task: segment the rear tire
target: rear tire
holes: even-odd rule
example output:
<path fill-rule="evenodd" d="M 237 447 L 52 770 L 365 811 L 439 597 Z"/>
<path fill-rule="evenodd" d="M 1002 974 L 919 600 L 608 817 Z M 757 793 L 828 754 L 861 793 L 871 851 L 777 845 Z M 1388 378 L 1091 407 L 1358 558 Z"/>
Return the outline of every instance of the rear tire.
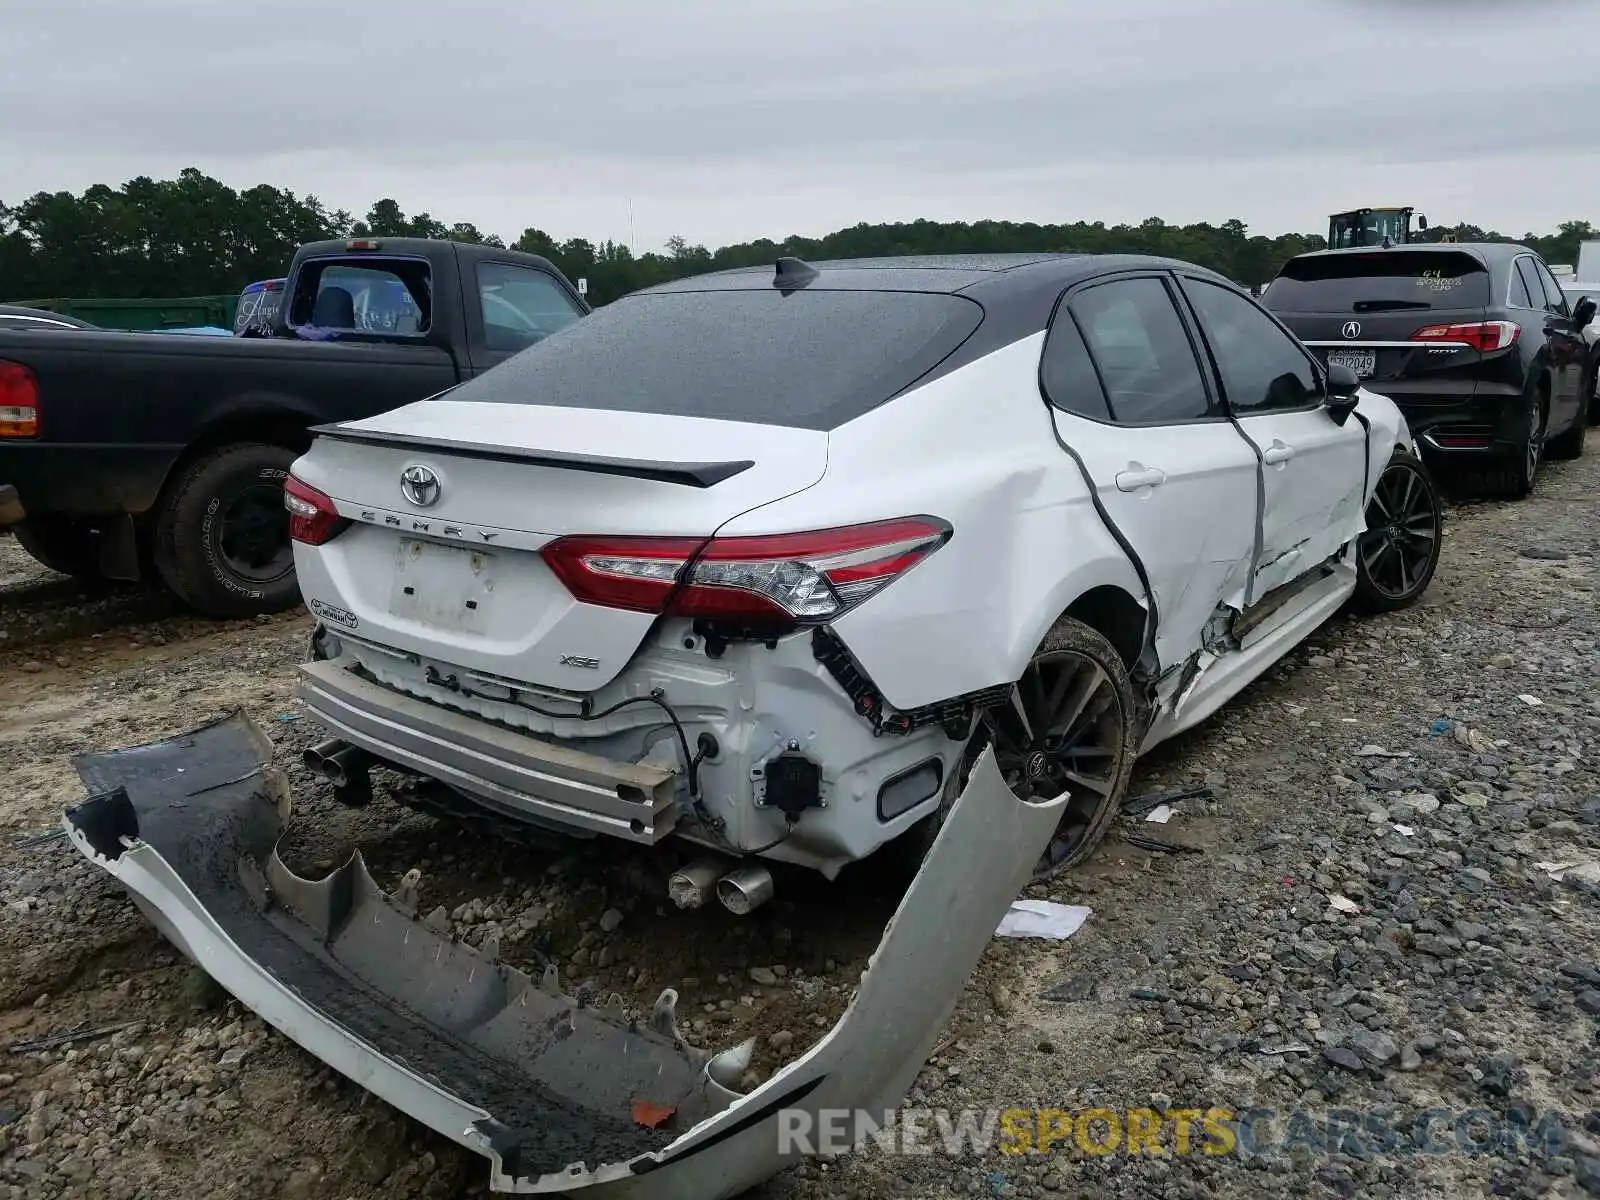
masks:
<path fill-rule="evenodd" d="M 1012 693 L 1013 703 L 1022 705 L 1036 734 L 1044 734 L 1045 713 L 1070 714 L 1081 698 L 1081 710 L 1054 747 L 1021 745 L 1026 739 L 1014 709 L 997 709 L 983 714 L 945 788 L 938 812 L 905 835 L 906 848 L 918 863 L 926 853 L 982 751 L 995 740 L 997 763 L 1015 795 L 1026 798 L 1054 798 L 1064 788 L 1073 794 L 1056 835 L 1031 873 L 1034 882 L 1062 875 L 1089 859 L 1104 839 L 1124 799 L 1143 735 L 1142 708 L 1122 657 L 1102 633 L 1074 618 L 1061 617 L 1046 635 Z M 1050 704 L 1058 687 L 1065 690 L 1060 703 Z"/>
<path fill-rule="evenodd" d="M 1600 355 L 1591 358 L 1588 364 L 1581 391 L 1585 398 L 1588 422 L 1592 425 L 1600 425 Z"/>
<path fill-rule="evenodd" d="M 155 565 L 164 583 L 184 602 L 207 616 L 240 617 L 283 611 L 300 602 L 281 488 L 297 453 L 284 447 L 262 443 L 245 443 L 207 452 L 182 470 L 164 495 L 155 529 Z"/>
<path fill-rule="evenodd" d="M 1581 409 L 1574 416 L 1573 424 L 1567 431 L 1546 443 L 1546 453 L 1551 459 L 1564 461 L 1578 459 L 1583 453 L 1588 427 L 1588 413 Z"/>
<path fill-rule="evenodd" d="M 1529 401 L 1528 434 L 1518 445 L 1515 461 L 1487 470 L 1484 475 L 1485 488 L 1491 495 L 1505 499 L 1520 500 L 1529 495 L 1533 489 L 1543 451 L 1543 439 L 1545 427 L 1545 409 L 1540 396 L 1536 392 Z"/>
<path fill-rule="evenodd" d="M 1411 606 L 1427 589 L 1437 568 L 1442 542 L 1442 512 L 1437 488 L 1423 463 L 1412 454 L 1398 447 L 1382 473 L 1367 511 L 1367 529 L 1356 541 L 1357 584 L 1349 606 L 1358 613 L 1375 614 L 1395 611 Z"/>
<path fill-rule="evenodd" d="M 99 567 L 99 538 L 94 529 L 82 519 L 47 515 L 27 520 L 13 527 L 16 540 L 30 556 L 49 569 L 87 583 L 104 583 L 105 579 Z"/>

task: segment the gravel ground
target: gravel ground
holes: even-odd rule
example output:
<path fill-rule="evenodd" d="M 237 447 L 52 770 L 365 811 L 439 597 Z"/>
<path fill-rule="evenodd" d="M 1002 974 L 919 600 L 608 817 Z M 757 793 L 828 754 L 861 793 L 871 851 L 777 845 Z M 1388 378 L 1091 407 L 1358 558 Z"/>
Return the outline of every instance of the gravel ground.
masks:
<path fill-rule="evenodd" d="M 1423 605 L 1392 618 L 1334 622 L 1218 717 L 1142 764 L 1138 791 L 1206 783 L 1213 797 L 1148 830 L 1201 852 L 1154 854 L 1113 835 L 1097 860 L 1068 883 L 1034 893 L 1096 910 L 1069 943 L 994 941 L 910 1099 L 927 1110 L 1271 1110 L 1232 1153 L 1176 1152 L 1173 1120 L 1161 1124 L 1162 1154 L 1090 1154 L 1069 1134 L 1045 1153 L 864 1151 L 799 1167 L 759 1190 L 764 1200 L 834 1197 L 1434 1197 L 1600 1195 L 1600 1123 L 1590 1113 L 1599 1079 L 1600 959 L 1593 930 L 1600 873 L 1600 613 L 1593 588 L 1600 545 L 1600 457 L 1547 468 L 1534 499 L 1518 504 L 1461 503 L 1449 514 L 1442 572 Z M 315 737 L 292 700 L 292 672 L 310 627 L 304 614 L 224 625 L 185 618 L 146 593 L 84 594 L 0 540 L 0 835 L 0 1043 L 132 1020 L 138 1024 L 97 1041 L 0 1058 L 0 1197 L 451 1197 L 482 1192 L 482 1163 L 394 1113 L 250 1017 L 171 950 L 110 880 L 58 841 L 18 849 L 17 839 L 49 829 L 80 792 L 66 755 L 165 736 L 242 705 L 288 753 Z M 590 979 L 642 1006 L 667 984 L 680 987 L 691 1035 L 707 1046 L 759 1034 L 758 1078 L 805 1049 L 842 1009 L 895 897 L 868 871 L 830 887 L 790 887 L 755 920 L 661 912 L 661 867 L 647 857 L 511 850 L 402 808 L 387 795 L 358 813 L 333 806 L 325 788 L 291 767 L 302 812 L 288 853 L 302 871 L 328 867 L 359 842 L 384 886 L 420 867 L 423 908 L 443 905 L 470 941 L 495 933 L 513 962 L 559 961 L 566 979 Z M 1450 1124 L 1471 1109 L 1498 1127 L 1559 1115 L 1566 1135 L 1467 1151 Z M 1409 1153 L 1415 1114 L 1431 1108 L 1439 1153 Z M 1398 1138 L 1337 1134 L 1382 1111 Z"/>

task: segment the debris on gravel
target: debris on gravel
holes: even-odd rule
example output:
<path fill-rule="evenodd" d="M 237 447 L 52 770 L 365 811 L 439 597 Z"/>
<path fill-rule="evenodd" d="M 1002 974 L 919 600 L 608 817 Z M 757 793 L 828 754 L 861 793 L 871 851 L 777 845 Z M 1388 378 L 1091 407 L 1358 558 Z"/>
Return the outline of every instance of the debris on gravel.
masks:
<path fill-rule="evenodd" d="M 759 1189 L 767 1200 L 902 1197 L 1315 1198 L 1600 1195 L 1600 1024 L 1600 608 L 1594 592 L 1600 545 L 1600 457 L 1547 466 L 1532 497 L 1520 503 L 1459 503 L 1448 512 L 1441 573 L 1421 605 L 1383 619 L 1337 619 L 1207 724 L 1142 763 L 1135 792 L 1209 787 L 1207 803 L 1183 807 L 1163 830 L 1201 853 L 1167 854 L 1128 843 L 1151 825 L 1131 812 L 1088 867 L 1029 896 L 1092 906 L 1095 915 L 1067 942 L 996 939 L 960 998 L 949 1028 L 913 1083 L 904 1119 L 857 1149 L 808 1161 Z M 387 789 L 365 810 L 345 809 L 298 767 L 298 750 L 319 736 L 292 698 L 310 618 L 218 623 L 112 606 L 34 570 L 0 537 L 0 777 L 0 1046 L 136 1022 L 97 1038 L 0 1056 L 0 1196 L 135 1199 L 193 1195 L 348 1200 L 483 1194 L 483 1162 L 389 1110 L 240 1008 L 162 939 L 115 885 L 58 838 L 17 844 L 51 829 L 80 793 L 68 755 L 167 736 L 242 705 L 270 732 L 289 766 L 300 810 L 283 853 L 302 874 L 329 870 L 359 845 L 376 878 L 475 944 L 492 939 L 518 965 L 549 962 L 639 1008 L 673 985 L 692 1038 L 704 1045 L 757 1037 L 756 1079 L 801 1055 L 841 1014 L 897 896 L 873 871 L 780 887 L 778 900 L 742 922 L 715 908 L 683 913 L 668 902 L 660 863 L 617 847 L 507 846 L 398 805 Z M 56 606 L 98 613 L 76 624 L 49 616 Z"/>

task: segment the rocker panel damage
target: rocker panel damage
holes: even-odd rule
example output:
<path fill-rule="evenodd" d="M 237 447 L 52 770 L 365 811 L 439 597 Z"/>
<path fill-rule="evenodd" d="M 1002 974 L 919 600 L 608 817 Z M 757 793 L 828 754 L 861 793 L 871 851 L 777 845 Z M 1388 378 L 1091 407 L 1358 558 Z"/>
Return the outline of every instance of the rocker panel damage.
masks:
<path fill-rule="evenodd" d="M 286 780 L 271 764 L 271 742 L 247 717 L 236 715 L 175 739 L 74 760 L 91 797 L 63 815 L 68 836 L 80 852 L 119 880 L 160 930 L 240 1001 L 309 1052 L 423 1124 L 488 1158 L 495 1191 L 702 1200 L 733 1196 L 789 1165 L 777 1135 L 782 1110 L 891 1109 L 904 1097 L 998 923 L 1055 829 L 1066 797 L 1035 805 L 1014 798 L 985 752 L 902 899 L 843 1018 L 809 1051 L 746 1096 L 730 1089 L 750 1058 L 749 1042 L 715 1054 L 688 1046 L 675 1027 L 675 993 L 663 992 L 649 1019 L 630 1021 L 616 998 L 598 1008 L 589 996 L 564 994 L 553 969 L 536 980 L 434 929 L 373 882 L 358 854 L 323 880 L 305 880 L 289 871 L 275 851 L 291 813 Z M 675 1115 L 653 1129 L 634 1119 L 638 1101 Z"/>

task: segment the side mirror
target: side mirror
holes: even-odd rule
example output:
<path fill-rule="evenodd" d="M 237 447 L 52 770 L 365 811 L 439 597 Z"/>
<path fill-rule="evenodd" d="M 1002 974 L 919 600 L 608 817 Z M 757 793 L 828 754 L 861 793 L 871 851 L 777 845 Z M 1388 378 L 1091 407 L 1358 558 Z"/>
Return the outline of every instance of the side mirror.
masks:
<path fill-rule="evenodd" d="M 1572 311 L 1571 322 L 1573 332 L 1581 332 L 1592 322 L 1596 314 L 1597 308 L 1596 302 L 1592 297 L 1584 296 L 1578 300 Z"/>
<path fill-rule="evenodd" d="M 1342 364 L 1334 364 L 1327 369 L 1327 394 L 1324 405 L 1335 424 L 1343 426 L 1358 405 L 1360 384 L 1358 378 L 1350 368 Z"/>
<path fill-rule="evenodd" d="M 1417 221 L 1418 229 L 1425 232 L 1429 227 L 1427 219 L 1424 215 L 1418 214 L 1417 217 Z"/>

